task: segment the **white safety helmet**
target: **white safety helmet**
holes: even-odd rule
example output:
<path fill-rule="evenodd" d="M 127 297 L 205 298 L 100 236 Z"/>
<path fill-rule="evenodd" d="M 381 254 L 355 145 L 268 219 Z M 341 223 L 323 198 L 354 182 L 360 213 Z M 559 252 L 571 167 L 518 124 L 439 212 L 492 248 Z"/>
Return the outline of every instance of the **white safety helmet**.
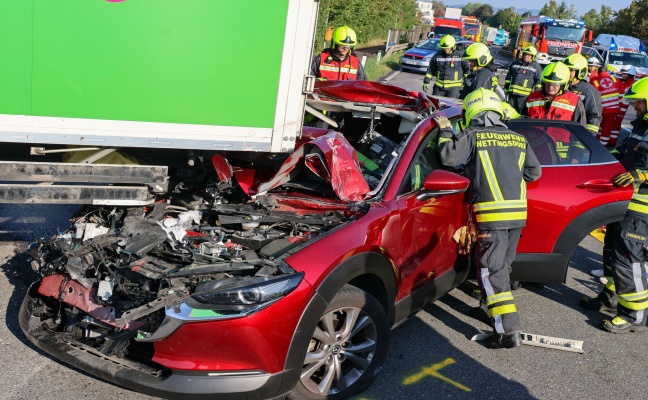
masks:
<path fill-rule="evenodd" d="M 633 76 L 636 76 L 636 70 L 635 66 L 630 65 L 626 65 L 620 69 L 620 72 L 621 74 L 626 73 Z"/>

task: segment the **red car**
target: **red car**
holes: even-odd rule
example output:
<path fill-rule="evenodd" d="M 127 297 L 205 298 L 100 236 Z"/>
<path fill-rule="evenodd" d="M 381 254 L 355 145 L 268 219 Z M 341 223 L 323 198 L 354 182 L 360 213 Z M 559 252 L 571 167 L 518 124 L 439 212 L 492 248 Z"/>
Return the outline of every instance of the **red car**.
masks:
<path fill-rule="evenodd" d="M 441 112 L 457 124 L 461 116 L 461 104 L 371 82 L 320 82 L 308 103 L 312 108 L 329 111 L 322 117 L 339 125 L 337 129 L 304 127 L 302 140 L 291 155 L 210 154 L 204 174 L 178 174 L 173 191 L 151 207 L 133 208 L 89 207 L 73 217 L 70 230 L 40 243 L 30 251 L 42 279 L 32 285 L 21 306 L 20 325 L 29 339 L 52 356 L 115 384 L 157 396 L 186 399 L 215 396 L 219 398 L 275 398 L 291 392 L 296 398 L 347 398 L 368 388 L 387 356 L 389 329 L 472 276 L 469 258 L 458 254 L 453 234 L 467 222 L 468 205 L 463 194 L 470 182 L 461 175 L 461 166 L 451 172 L 440 165 L 436 149 L 438 131 L 430 115 Z M 622 218 L 633 190 L 614 187 L 610 180 L 624 169 L 583 126 L 563 121 L 511 120 L 510 128 L 526 136 L 543 166 L 541 180 L 528 185 L 529 211 L 513 271 L 514 281 L 564 282 L 570 256 L 581 240 L 596 227 Z"/>

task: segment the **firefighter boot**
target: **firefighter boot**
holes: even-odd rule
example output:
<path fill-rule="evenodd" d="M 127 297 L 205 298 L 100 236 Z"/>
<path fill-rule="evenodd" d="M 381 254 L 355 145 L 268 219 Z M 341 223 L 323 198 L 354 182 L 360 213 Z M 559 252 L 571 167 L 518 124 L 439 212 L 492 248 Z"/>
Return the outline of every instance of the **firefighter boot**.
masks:
<path fill-rule="evenodd" d="M 606 320 L 602 321 L 601 325 L 601 329 L 613 333 L 641 332 L 647 329 L 646 325 L 643 323 L 632 323 L 619 316 L 615 316 L 612 320 Z"/>
<path fill-rule="evenodd" d="M 520 332 L 515 332 L 511 333 L 507 333 L 503 334 L 494 333 L 486 340 L 485 344 L 487 348 L 494 349 L 509 348 L 513 348 L 521 346 L 522 342 L 522 338 Z"/>
<path fill-rule="evenodd" d="M 607 312 L 616 313 L 616 305 L 605 304 L 607 303 L 601 299 L 601 296 L 590 298 L 592 297 L 584 297 L 580 299 L 579 303 L 581 307 L 591 310 Z"/>

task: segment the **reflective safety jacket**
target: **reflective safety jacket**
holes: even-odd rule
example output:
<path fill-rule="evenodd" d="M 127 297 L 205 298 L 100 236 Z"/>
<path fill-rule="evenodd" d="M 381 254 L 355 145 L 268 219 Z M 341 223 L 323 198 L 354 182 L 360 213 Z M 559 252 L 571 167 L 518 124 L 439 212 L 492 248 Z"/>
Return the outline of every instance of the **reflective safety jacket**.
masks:
<path fill-rule="evenodd" d="M 542 90 L 538 90 L 531 93 L 527 99 L 526 108 L 522 110 L 524 114 L 534 119 L 551 119 L 571 121 L 576 121 L 585 125 L 585 114 L 583 104 L 579 96 L 571 92 L 566 92 L 560 95 L 555 96 L 550 103 Z"/>
<path fill-rule="evenodd" d="M 602 111 L 603 114 L 617 114 L 620 110 L 620 101 L 625 92 L 621 81 L 605 72 L 601 72 L 597 76 L 590 80 L 590 83 L 601 93 Z"/>
<path fill-rule="evenodd" d="M 624 89 L 624 94 L 632 85 L 635 81 L 635 80 L 634 76 L 629 76 L 628 79 L 624 80 L 619 79 L 623 85 Z M 626 113 L 630 103 L 630 101 L 621 99 L 620 104 L 620 112 L 623 117 Z"/>
<path fill-rule="evenodd" d="M 589 131 L 593 133 L 597 133 L 602 119 L 602 114 L 601 95 L 591 84 L 585 81 L 579 81 L 578 83 L 570 85 L 569 90 L 579 95 L 584 104 L 587 124 L 585 125 Z"/>
<path fill-rule="evenodd" d="M 433 77 L 436 79 L 434 85 L 444 89 L 455 87 L 461 87 L 465 75 L 469 74 L 469 67 L 468 62 L 461 59 L 462 52 L 456 50 L 447 55 L 443 50 L 439 50 L 431 59 L 424 79 L 424 84 L 429 84 Z"/>
<path fill-rule="evenodd" d="M 505 93 L 512 95 L 526 97 L 533 91 L 541 88 L 541 75 L 542 69 L 538 63 L 533 61 L 527 64 L 523 60 L 517 59 L 511 65 L 505 79 L 504 89 Z"/>
<path fill-rule="evenodd" d="M 626 137 L 622 143 L 611 152 L 628 171 L 633 171 L 637 170 L 644 171 L 648 171 L 648 123 L 642 119 L 637 119 L 631 123 L 633 128 L 630 134 Z M 627 213 L 640 218 L 644 220 L 648 220 L 648 183 L 643 183 L 639 185 L 635 185 L 635 191 L 628 207 Z"/>
<path fill-rule="evenodd" d="M 479 88 L 485 88 L 494 91 L 500 98 L 503 102 L 505 99 L 505 95 L 503 90 L 499 85 L 498 79 L 495 72 L 497 70 L 492 61 L 488 65 L 471 73 L 465 78 L 463 87 L 460 94 L 459 98 L 463 99 L 470 93 Z"/>
<path fill-rule="evenodd" d="M 315 58 L 311 64 L 311 74 L 322 80 L 366 80 L 366 76 L 358 58 L 350 53 L 343 61 L 337 57 L 332 49 L 325 49 L 322 53 Z"/>
<path fill-rule="evenodd" d="M 452 129 L 445 129 L 440 132 L 438 142 L 440 158 L 443 164 L 450 167 L 464 165 L 465 176 L 470 179 L 471 183 L 467 194 L 478 229 L 485 230 L 514 229 L 526 226 L 527 211 L 526 182 L 536 181 L 541 176 L 541 166 L 525 137 L 510 130 L 501 122 L 498 115 L 492 112 L 486 112 L 473 118 L 468 127 L 454 137 Z"/>

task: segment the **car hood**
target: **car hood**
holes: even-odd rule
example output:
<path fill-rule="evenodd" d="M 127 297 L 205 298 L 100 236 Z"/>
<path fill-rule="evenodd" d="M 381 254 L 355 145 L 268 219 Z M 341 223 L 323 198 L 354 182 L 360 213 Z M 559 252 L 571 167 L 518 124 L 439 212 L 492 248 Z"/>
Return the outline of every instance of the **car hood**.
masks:
<path fill-rule="evenodd" d="M 430 57 L 437 53 L 437 50 L 429 50 L 418 48 L 414 48 L 407 51 L 406 51 L 404 55 L 420 58 Z"/>

